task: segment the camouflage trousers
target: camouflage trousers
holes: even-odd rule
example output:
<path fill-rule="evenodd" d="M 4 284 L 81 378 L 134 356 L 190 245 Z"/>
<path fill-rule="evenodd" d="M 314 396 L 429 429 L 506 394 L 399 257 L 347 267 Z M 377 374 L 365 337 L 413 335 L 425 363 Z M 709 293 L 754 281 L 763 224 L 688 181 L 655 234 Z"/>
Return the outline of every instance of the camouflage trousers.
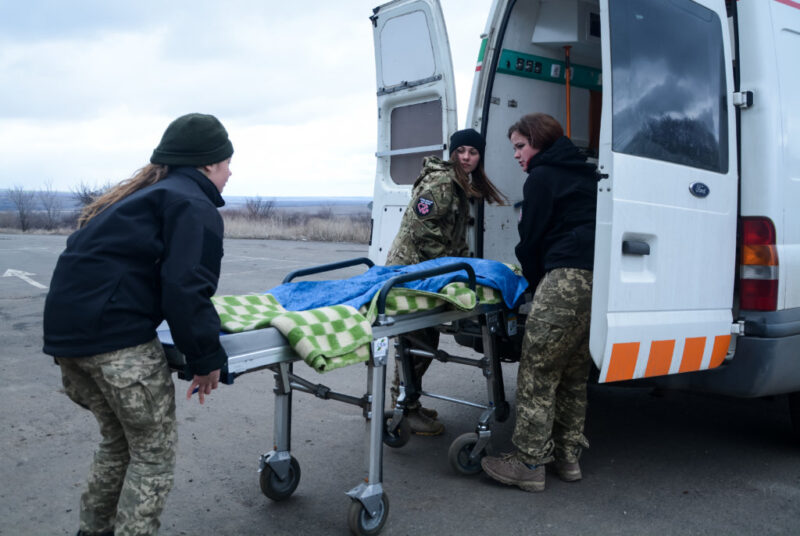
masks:
<path fill-rule="evenodd" d="M 591 307 L 592 273 L 586 270 L 570 268 L 549 270 L 536 289 L 531 310 L 527 318 L 517 381 L 516 405 L 517 415 L 512 440 L 524 462 L 532 464 L 545 464 L 556 458 L 566 462 L 578 461 L 582 448 L 588 448 L 588 442 L 583 434 L 587 402 L 586 391 L 590 362 L 588 345 Z"/>
<path fill-rule="evenodd" d="M 102 438 L 91 467 L 87 489 L 82 495 L 80 505 L 80 530 L 91 534 L 112 531 L 118 536 L 151 535 L 158 533 L 160 514 L 173 481 L 177 432 L 174 385 L 161 344 L 155 339 L 147 343 L 111 352 L 80 358 L 58 358 L 65 390 L 70 399 L 91 411 L 98 422 Z"/>
<path fill-rule="evenodd" d="M 415 382 L 416 390 L 420 391 L 422 378 L 432 362 L 431 358 L 416 356 L 410 357 L 414 378 L 401 377 L 401 362 L 395 357 L 394 377 L 392 385 L 390 389 L 391 397 L 391 409 L 395 406 L 399 393 L 399 387 L 401 383 L 408 385 L 411 381 Z M 405 334 L 406 342 L 412 347 L 428 351 L 434 351 L 438 348 L 439 338 L 439 332 L 433 328 L 425 328 Z M 418 409 L 422 404 L 416 399 L 408 403 L 406 407 L 410 410 Z M 417 340 L 417 344 L 413 343 Z"/>

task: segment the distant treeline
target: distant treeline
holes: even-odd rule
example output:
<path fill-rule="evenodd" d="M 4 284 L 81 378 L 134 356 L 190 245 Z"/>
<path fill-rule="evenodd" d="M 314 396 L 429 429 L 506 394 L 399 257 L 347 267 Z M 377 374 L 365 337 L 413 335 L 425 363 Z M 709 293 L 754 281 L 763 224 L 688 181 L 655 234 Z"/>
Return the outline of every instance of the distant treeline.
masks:
<path fill-rule="evenodd" d="M 226 204 L 221 210 L 225 225 L 225 237 L 244 238 L 337 241 L 365 243 L 369 241 L 371 204 L 371 198 L 352 197 L 344 198 L 312 197 L 279 197 L 271 198 L 236 196 L 225 196 Z M 26 191 L 19 187 L 8 188 L 0 198 L 0 232 L 44 232 L 58 234 L 68 234 L 75 230 L 81 209 L 104 192 L 85 188 L 67 193 L 50 190 Z"/>
<path fill-rule="evenodd" d="M 226 203 L 225 208 L 240 208 L 245 206 L 248 201 L 254 199 L 265 199 L 274 200 L 275 206 L 283 208 L 296 207 L 315 207 L 327 205 L 340 206 L 360 206 L 369 207 L 373 198 L 367 197 L 281 197 L 247 196 L 229 196 L 222 194 Z M 80 210 L 83 204 L 73 192 L 54 191 L 50 192 L 58 201 L 62 210 Z M 17 207 L 7 195 L 8 189 L 2 189 L 0 193 L 0 212 L 16 211 Z M 36 190 L 28 191 L 33 194 L 32 210 L 45 210 L 44 205 Z"/>

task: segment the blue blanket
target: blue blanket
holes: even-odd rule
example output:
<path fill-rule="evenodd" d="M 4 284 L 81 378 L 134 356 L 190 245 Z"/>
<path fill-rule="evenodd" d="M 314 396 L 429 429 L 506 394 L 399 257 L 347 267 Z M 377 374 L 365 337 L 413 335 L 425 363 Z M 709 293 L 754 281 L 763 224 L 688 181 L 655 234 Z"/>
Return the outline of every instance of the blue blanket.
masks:
<path fill-rule="evenodd" d="M 273 295 L 286 310 L 299 311 L 334 305 L 349 305 L 358 310 L 363 305 L 369 302 L 388 280 L 398 275 L 429 269 L 456 262 L 464 262 L 470 264 L 475 271 L 477 284 L 494 288 L 500 292 L 507 307 L 511 308 L 515 306 L 527 287 L 527 282 L 522 276 L 518 276 L 507 266 L 501 262 L 483 259 L 450 257 L 444 257 L 412 265 L 402 266 L 374 266 L 364 273 L 344 280 L 286 282 L 265 292 Z M 436 293 L 448 283 L 468 280 L 466 272 L 462 270 L 437 276 L 422 280 L 411 281 L 397 286 Z"/>

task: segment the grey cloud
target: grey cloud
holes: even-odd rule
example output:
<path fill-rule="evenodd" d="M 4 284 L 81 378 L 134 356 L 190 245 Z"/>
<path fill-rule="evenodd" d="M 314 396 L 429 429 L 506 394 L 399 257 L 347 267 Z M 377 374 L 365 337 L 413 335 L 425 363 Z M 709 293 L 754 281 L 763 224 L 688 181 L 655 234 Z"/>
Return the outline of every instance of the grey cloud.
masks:
<path fill-rule="evenodd" d="M 234 117 L 286 121 L 286 101 L 299 101 L 290 108 L 302 111 L 306 102 L 315 98 L 322 88 L 335 84 L 338 94 L 372 91 L 374 77 L 355 74 L 364 72 L 364 58 L 354 53 L 352 42 L 369 42 L 371 29 L 367 18 L 352 20 L 353 7 L 342 22 L 333 19 L 333 7 L 324 2 L 320 9 L 301 12 L 283 2 L 256 1 L 208 2 L 108 2 L 84 0 L 73 2 L 36 0 L 26 5 L 21 2 L 3 3 L 0 9 L 0 34 L 11 19 L 21 20 L 16 32 L 1 36 L 10 46 L 0 49 L 0 76 L 8 82 L 0 84 L 0 118 L 74 120 L 101 116 L 109 109 L 124 107 L 169 115 L 182 110 L 216 110 Z"/>

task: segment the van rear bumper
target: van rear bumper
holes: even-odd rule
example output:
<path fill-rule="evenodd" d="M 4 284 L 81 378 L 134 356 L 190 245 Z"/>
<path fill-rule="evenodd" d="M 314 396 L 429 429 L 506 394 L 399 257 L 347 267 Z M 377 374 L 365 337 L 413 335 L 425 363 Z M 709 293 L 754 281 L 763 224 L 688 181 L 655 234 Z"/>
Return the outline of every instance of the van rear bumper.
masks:
<path fill-rule="evenodd" d="M 745 324 L 745 332 L 746 336 L 764 337 L 768 338 L 787 337 L 796 335 L 800 335 L 800 309 L 794 308 L 786 310 L 770 312 L 742 311 L 740 315 L 740 320 L 744 320 Z"/>
<path fill-rule="evenodd" d="M 691 390 L 743 397 L 755 397 L 781 394 L 800 391 L 800 308 L 770 313 L 744 314 L 746 335 L 737 337 L 735 355 L 718 368 L 706 371 L 657 378 L 655 383 L 666 388 Z M 754 330 L 747 328 L 756 326 Z"/>

